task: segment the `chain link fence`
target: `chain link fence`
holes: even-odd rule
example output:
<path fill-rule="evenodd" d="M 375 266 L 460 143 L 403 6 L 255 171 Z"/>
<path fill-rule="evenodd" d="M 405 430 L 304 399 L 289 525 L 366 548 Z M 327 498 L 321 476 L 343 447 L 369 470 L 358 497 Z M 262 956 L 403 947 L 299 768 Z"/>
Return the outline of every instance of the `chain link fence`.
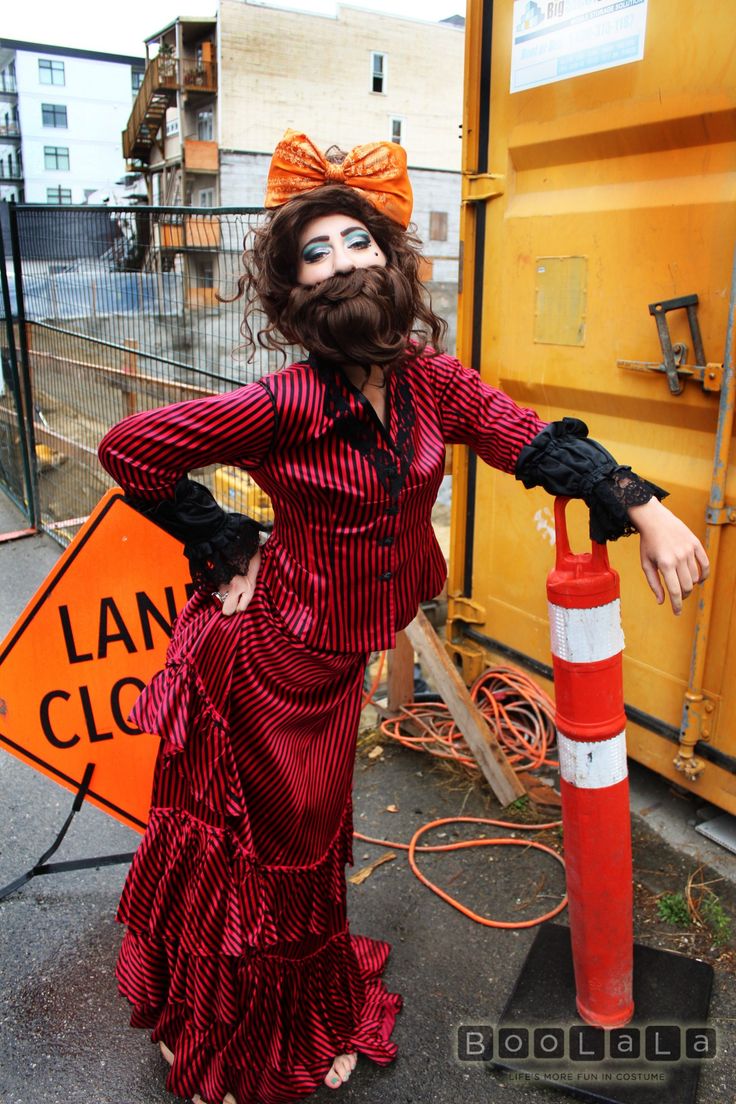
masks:
<path fill-rule="evenodd" d="M 229 298 L 236 292 L 244 240 L 261 215 L 259 209 L 125 208 L 64 207 L 12 205 L 4 250 L 9 255 L 3 360 L 4 387 L 0 399 L 0 481 L 17 500 L 35 498 L 36 522 L 67 544 L 111 482 L 96 460 L 96 446 L 107 429 L 126 414 L 237 387 L 273 370 L 282 364 L 282 356 L 259 348 L 249 364 L 241 335 L 242 300 L 219 302 L 216 291 Z M 226 507 L 270 521 L 269 501 L 244 473 L 228 467 L 195 473 Z M 23 423 L 31 456 L 30 491 L 23 492 Z M 14 388 L 11 367 L 14 348 L 21 384 Z M 29 398 L 24 410 L 20 394 L 25 376 Z M 251 323 L 256 330 L 262 320 L 256 313 Z"/>

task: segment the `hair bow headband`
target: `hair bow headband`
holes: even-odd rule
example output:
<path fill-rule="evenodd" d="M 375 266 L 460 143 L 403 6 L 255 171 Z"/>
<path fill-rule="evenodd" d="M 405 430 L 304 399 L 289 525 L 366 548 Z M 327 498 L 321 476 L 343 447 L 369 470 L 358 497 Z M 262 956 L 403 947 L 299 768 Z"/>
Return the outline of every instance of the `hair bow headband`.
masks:
<path fill-rule="evenodd" d="M 288 129 L 275 149 L 270 166 L 266 190 L 265 207 L 271 208 L 280 206 L 292 198 L 326 184 L 340 183 L 354 188 L 380 211 L 406 228 L 410 220 L 413 202 L 412 188 L 407 174 L 405 150 L 397 143 L 379 142 L 357 146 L 349 152 L 342 164 L 330 163 L 305 134 Z"/>

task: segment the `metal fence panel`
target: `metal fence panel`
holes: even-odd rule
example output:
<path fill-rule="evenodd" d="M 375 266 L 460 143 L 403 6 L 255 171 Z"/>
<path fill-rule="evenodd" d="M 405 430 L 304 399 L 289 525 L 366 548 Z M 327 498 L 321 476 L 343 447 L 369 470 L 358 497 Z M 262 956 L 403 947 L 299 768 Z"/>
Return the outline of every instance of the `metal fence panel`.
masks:
<path fill-rule="evenodd" d="M 0 486 L 24 511 L 31 525 L 37 523 L 37 499 L 35 481 L 35 469 L 32 463 L 32 423 L 29 379 L 21 374 L 23 367 L 19 355 L 22 350 L 22 331 L 18 323 L 17 299 L 11 293 L 9 275 L 13 270 L 13 245 L 10 234 L 10 224 L 6 216 L 0 231 L 0 305 L 2 325 L 0 332 Z"/>
<path fill-rule="evenodd" d="M 262 213 L 256 209 L 110 208 L 12 205 L 9 219 L 16 224 L 20 266 L 10 273 L 8 293 L 15 312 L 19 293 L 25 311 L 27 364 L 33 391 L 30 458 L 37 472 L 39 523 L 66 544 L 111 482 L 96 460 L 97 443 L 111 424 L 130 413 L 237 387 L 277 368 L 283 361 L 278 354 L 260 349 L 249 364 L 241 335 L 242 301 L 219 302 L 216 291 L 230 297 L 236 292 L 244 240 Z M 244 473 L 230 469 L 212 469 L 195 475 L 210 486 L 223 505 L 269 520 L 270 504 Z M 264 320 L 256 315 L 250 322 L 255 330 Z"/>

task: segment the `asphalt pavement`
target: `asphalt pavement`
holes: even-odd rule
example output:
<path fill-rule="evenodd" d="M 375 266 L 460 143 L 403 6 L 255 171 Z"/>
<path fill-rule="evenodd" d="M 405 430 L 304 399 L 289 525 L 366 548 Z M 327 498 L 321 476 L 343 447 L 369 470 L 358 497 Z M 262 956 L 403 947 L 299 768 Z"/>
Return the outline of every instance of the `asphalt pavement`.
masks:
<path fill-rule="evenodd" d="M 0 1104 L 177 1104 L 164 1087 L 166 1066 L 145 1033 L 129 1028 L 127 1002 L 117 994 L 113 973 L 122 932 L 113 917 L 127 867 L 118 865 L 35 878 L 0 905 Z M 516 1100 L 528 1104 L 564 1101 L 562 1091 L 495 1070 L 486 1061 L 460 1061 L 457 1041 L 464 1025 L 495 1027 L 514 987 L 537 929 L 498 930 L 474 921 L 436 896 L 413 875 L 404 851 L 396 850 L 361 883 L 347 885 L 351 931 L 387 940 L 393 947 L 384 977 L 389 990 L 403 994 L 404 1004 L 392 1036 L 400 1049 L 396 1061 L 382 1068 L 362 1057 L 350 1081 L 336 1091 L 346 1104 L 483 1104 Z M 360 754 L 356 761 L 354 800 L 356 831 L 383 839 L 407 842 L 418 826 L 439 817 L 495 815 L 479 790 L 454 791 L 420 755 L 393 744 L 375 759 Z M 422 857 L 421 868 L 476 913 L 516 921 L 552 907 L 564 888 L 562 870 L 555 860 L 531 849 L 478 847 Z M 696 863 L 708 862 L 723 879 L 720 890 L 729 909 L 736 889 L 736 860 L 692 831 L 692 808 L 682 809 L 659 779 L 636 769 L 633 805 L 646 815 L 634 817 L 635 862 L 640 883 L 650 894 L 681 887 Z M 0 831 L 0 887 L 32 866 L 54 838 L 71 805 L 71 794 L 9 754 L 0 753 L 2 820 Z M 5 635 L 58 557 L 61 548 L 46 535 L 0 544 L 0 637 Z M 732 1104 L 736 1099 L 733 1030 L 736 1019 L 736 984 L 726 965 L 716 967 L 709 1023 L 718 1036 L 716 1057 L 703 1063 L 697 1104 Z M 72 859 L 134 850 L 141 836 L 95 808 L 84 805 L 55 859 Z M 430 834 L 435 843 L 477 837 L 483 825 L 449 825 Z M 353 874 L 387 852 L 355 839 Z M 22 515 L 0 495 L 0 533 L 23 527 Z M 657 1085 L 643 1084 L 631 1100 L 659 1104 Z M 678 826 L 674 846 L 666 839 L 669 806 Z M 639 930 L 642 940 L 666 945 L 666 934 Z M 325 1086 L 310 1098 L 320 1102 L 339 1098 Z M 678 1007 L 661 1010 L 667 1023 L 678 1023 Z"/>

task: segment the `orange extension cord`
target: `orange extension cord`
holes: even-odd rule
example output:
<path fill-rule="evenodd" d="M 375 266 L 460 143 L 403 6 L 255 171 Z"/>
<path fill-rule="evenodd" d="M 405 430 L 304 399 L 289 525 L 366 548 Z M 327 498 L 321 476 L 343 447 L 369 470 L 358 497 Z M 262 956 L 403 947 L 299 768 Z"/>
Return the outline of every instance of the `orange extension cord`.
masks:
<path fill-rule="evenodd" d="M 512 667 L 498 667 L 487 670 L 476 681 L 471 689 L 472 695 L 515 771 L 527 771 L 543 765 L 557 766 L 546 754 L 555 741 L 554 706 L 550 698 L 524 672 Z M 521 929 L 535 926 L 557 916 L 567 906 L 567 894 L 552 910 L 534 919 L 515 922 L 492 920 L 477 914 L 441 889 L 420 871 L 415 860 L 416 852 L 449 851 L 478 846 L 518 846 L 540 850 L 552 856 L 564 867 L 564 860 L 554 849 L 537 841 L 512 837 L 486 838 L 432 846 L 417 846 L 417 840 L 433 827 L 461 822 L 483 824 L 524 831 L 539 831 L 559 827 L 562 821 L 531 825 L 477 817 L 453 817 L 431 821 L 417 829 L 408 844 L 372 838 L 354 831 L 354 837 L 365 842 L 408 851 L 409 865 L 418 879 L 450 905 L 472 920 L 490 927 L 505 929 Z M 444 703 L 412 703 L 402 707 L 400 716 L 382 721 L 381 733 L 407 747 L 461 763 L 471 772 L 480 770 Z M 381 680 L 386 658 L 384 651 L 380 657 L 370 689 L 364 696 L 363 708 L 372 702 Z M 401 732 L 402 719 L 410 719 L 413 727 L 419 727 L 423 735 L 411 736 Z"/>

